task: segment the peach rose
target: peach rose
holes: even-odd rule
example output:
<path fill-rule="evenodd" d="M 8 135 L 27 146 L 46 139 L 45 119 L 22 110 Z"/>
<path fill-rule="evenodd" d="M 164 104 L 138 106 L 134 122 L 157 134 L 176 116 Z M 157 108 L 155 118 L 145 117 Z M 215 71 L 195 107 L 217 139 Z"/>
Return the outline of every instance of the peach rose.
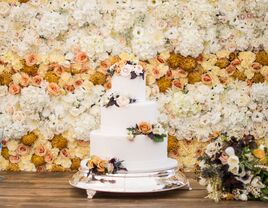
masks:
<path fill-rule="evenodd" d="M 10 83 L 9 89 L 9 93 L 13 95 L 20 93 L 21 88 L 18 84 L 12 83 L 11 85 Z"/>
<path fill-rule="evenodd" d="M 56 64 L 54 65 L 53 66 L 53 71 L 57 76 L 61 76 L 61 74 L 65 71 L 63 67 L 57 64 Z"/>
<path fill-rule="evenodd" d="M 77 140 L 77 144 L 82 147 L 87 147 L 89 143 L 88 141 L 81 140 Z"/>
<path fill-rule="evenodd" d="M 108 162 L 104 160 L 100 160 L 97 165 L 97 168 L 98 172 L 104 173 L 105 171 L 106 166 L 107 168 Z"/>
<path fill-rule="evenodd" d="M 20 85 L 24 86 L 24 87 L 28 86 L 30 82 L 30 78 L 28 74 L 24 73 L 22 73 L 21 76 Z"/>
<path fill-rule="evenodd" d="M 65 90 L 69 92 L 74 92 L 75 88 L 74 85 L 70 85 L 72 84 L 68 85 L 67 83 L 64 87 Z"/>
<path fill-rule="evenodd" d="M 152 73 L 155 79 L 159 79 L 161 76 L 160 70 L 156 67 L 155 66 L 152 70 Z"/>
<path fill-rule="evenodd" d="M 88 61 L 88 58 L 85 52 L 80 52 L 82 51 L 78 52 L 77 52 L 75 56 L 74 61 L 78 63 L 84 63 Z"/>
<path fill-rule="evenodd" d="M 139 124 L 138 122 L 138 127 L 139 131 L 143 134 L 148 134 L 152 132 L 152 125 L 150 123 L 146 122 L 140 122 Z"/>
<path fill-rule="evenodd" d="M 28 155 L 30 152 L 30 147 L 27 146 L 23 144 L 19 144 L 16 150 L 16 153 L 19 155 L 23 155 L 21 156 Z"/>
<path fill-rule="evenodd" d="M 227 163 L 229 156 L 227 154 L 223 153 L 222 153 L 220 157 L 219 158 L 219 159 L 223 165 L 227 164 Z"/>
<path fill-rule="evenodd" d="M 172 83 L 172 89 L 178 90 L 182 90 L 184 87 L 184 86 L 181 82 L 180 80 L 173 80 Z"/>
<path fill-rule="evenodd" d="M 82 79 L 78 79 L 76 80 L 75 80 L 74 84 L 75 88 L 76 88 L 80 87 L 83 83 L 83 80 Z"/>
<path fill-rule="evenodd" d="M 112 85 L 111 81 L 109 81 L 104 84 L 104 88 L 107 90 L 111 89 Z"/>
<path fill-rule="evenodd" d="M 234 74 L 235 70 L 236 72 L 236 67 L 234 65 L 230 64 L 229 66 L 225 68 L 226 71 L 228 75 L 230 75 Z"/>
<path fill-rule="evenodd" d="M 53 83 L 49 83 L 48 88 L 48 93 L 52 95 L 56 95 L 55 96 L 59 95 L 60 90 L 60 86 L 59 88 L 58 84 L 51 82 Z"/>
<path fill-rule="evenodd" d="M 61 150 L 60 155 L 63 157 L 70 158 L 71 155 L 70 154 L 69 150 L 66 148 L 65 148 Z"/>
<path fill-rule="evenodd" d="M 208 85 L 212 84 L 212 79 L 209 74 L 203 74 L 201 78 L 202 83 Z"/>
<path fill-rule="evenodd" d="M 259 72 L 260 72 L 260 71 L 262 67 L 262 65 L 256 62 L 254 62 L 251 67 L 251 70 L 256 73 Z"/>
<path fill-rule="evenodd" d="M 36 155 L 41 157 L 45 156 L 47 152 L 47 148 L 42 144 L 38 145 L 37 148 L 36 146 L 34 151 Z"/>
<path fill-rule="evenodd" d="M 36 54 L 31 53 L 25 56 L 25 63 L 27 66 L 31 66 L 35 65 L 38 61 L 37 56 Z"/>
<path fill-rule="evenodd" d="M 46 171 L 46 167 L 44 165 L 36 167 L 36 171 L 40 173 L 41 172 L 45 172 Z"/>
<path fill-rule="evenodd" d="M 181 78 L 186 78 L 188 76 L 188 72 L 185 71 L 181 69 L 180 69 L 176 72 L 178 73 L 178 77 Z"/>
<path fill-rule="evenodd" d="M 45 162 L 48 163 L 52 163 L 54 159 L 54 157 L 52 153 L 51 152 L 47 152 L 47 153 L 44 158 Z"/>
<path fill-rule="evenodd" d="M 18 155 L 14 156 L 12 155 L 10 156 L 9 157 L 9 161 L 12 163 L 19 163 L 20 161 L 20 156 Z"/>
<path fill-rule="evenodd" d="M 173 70 L 168 70 L 166 74 L 166 77 L 169 79 L 173 79 L 174 77 L 174 72 L 172 72 L 176 70 L 171 71 Z"/>
<path fill-rule="evenodd" d="M 241 61 L 239 59 L 235 59 L 230 63 L 235 66 L 242 64 L 241 63 Z"/>
<path fill-rule="evenodd" d="M 42 81 L 42 77 L 39 75 L 35 75 L 37 76 L 32 77 L 32 85 L 36 86 L 40 86 Z"/>

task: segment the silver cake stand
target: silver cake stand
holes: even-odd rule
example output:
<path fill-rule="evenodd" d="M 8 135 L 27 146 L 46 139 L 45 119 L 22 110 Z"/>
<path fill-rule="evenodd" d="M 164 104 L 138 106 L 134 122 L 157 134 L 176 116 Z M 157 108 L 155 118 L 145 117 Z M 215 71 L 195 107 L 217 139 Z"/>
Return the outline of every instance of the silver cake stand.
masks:
<path fill-rule="evenodd" d="M 123 173 L 100 175 L 88 175 L 88 171 L 80 167 L 79 172 L 75 173 L 69 182 L 74 187 L 86 190 L 88 199 L 92 199 L 97 192 L 106 192 L 129 193 L 143 193 L 160 192 L 183 188 L 191 189 L 189 182 L 183 173 L 182 173 L 176 168 L 152 172 L 140 173 Z"/>

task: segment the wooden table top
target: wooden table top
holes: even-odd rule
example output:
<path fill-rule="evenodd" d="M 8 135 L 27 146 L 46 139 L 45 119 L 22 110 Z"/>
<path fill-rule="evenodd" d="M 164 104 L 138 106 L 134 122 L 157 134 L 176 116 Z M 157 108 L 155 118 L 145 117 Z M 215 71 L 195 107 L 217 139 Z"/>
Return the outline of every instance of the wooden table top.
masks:
<path fill-rule="evenodd" d="M 75 188 L 69 185 L 68 181 L 71 177 L 73 173 L 26 173 L 22 172 L 14 173 L 0 172 L 0 176 L 5 177 L 0 180 L 0 207 L 28 207 L 26 208 L 36 207 L 100 207 L 104 208 L 109 207 L 126 207 L 130 208 L 135 207 L 147 207 L 145 208 L 154 207 L 170 207 L 192 207 L 207 207 L 224 207 L 228 208 L 235 207 L 239 208 L 242 207 L 268 207 L 268 203 L 262 202 L 252 202 L 224 201 L 217 203 L 205 198 L 206 194 L 206 190 L 193 179 L 193 174 L 189 174 L 190 181 L 193 189 L 192 191 L 184 190 L 178 190 L 160 193 L 138 194 L 125 194 L 97 193 L 92 201 L 87 199 L 86 191 Z"/>

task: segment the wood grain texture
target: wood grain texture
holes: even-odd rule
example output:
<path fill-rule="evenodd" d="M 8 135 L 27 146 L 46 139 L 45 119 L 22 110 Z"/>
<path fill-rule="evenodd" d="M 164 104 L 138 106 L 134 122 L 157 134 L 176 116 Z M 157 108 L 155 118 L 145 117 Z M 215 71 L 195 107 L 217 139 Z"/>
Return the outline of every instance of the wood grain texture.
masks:
<path fill-rule="evenodd" d="M 190 207 L 199 207 L 213 208 L 222 207 L 231 208 L 250 207 L 254 208 L 267 207 L 268 204 L 263 202 L 249 202 L 223 201 L 219 203 L 215 203 L 212 201 L 204 198 L 206 195 L 206 190 L 195 181 L 193 174 L 188 174 L 193 189 L 192 191 L 184 190 L 178 190 L 160 193 L 140 194 L 97 193 L 92 201 L 86 198 L 86 193 L 84 190 L 76 189 L 69 185 L 68 181 L 73 173 L 22 173 L 24 172 L 14 173 L 0 172 L 0 175 L 5 177 L 0 182 L 0 207 L 28 207 L 26 208 L 41 207 L 100 207 L 104 208 L 108 207 L 115 208 L 113 207 L 131 208 L 138 207 L 143 208 L 155 207 L 153 208 Z"/>

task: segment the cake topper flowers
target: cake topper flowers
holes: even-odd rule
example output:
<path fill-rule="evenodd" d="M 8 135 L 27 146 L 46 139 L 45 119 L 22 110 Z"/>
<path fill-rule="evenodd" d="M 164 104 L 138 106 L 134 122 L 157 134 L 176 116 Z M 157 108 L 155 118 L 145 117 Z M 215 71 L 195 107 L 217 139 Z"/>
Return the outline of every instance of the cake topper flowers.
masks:
<path fill-rule="evenodd" d="M 112 76 L 115 74 L 119 75 L 123 77 L 129 77 L 130 79 L 134 79 L 138 77 L 141 77 L 143 80 L 145 76 L 145 73 L 142 66 L 137 63 L 136 63 L 132 61 L 120 61 L 120 62 L 113 65 L 107 70 L 108 75 Z"/>
<path fill-rule="evenodd" d="M 133 127 L 127 128 L 128 132 L 128 139 L 132 141 L 138 135 L 146 135 L 155 142 L 163 142 L 163 141 L 165 137 L 166 136 L 165 131 L 160 124 L 156 123 L 157 124 L 152 124 L 148 122 L 143 121 L 138 123 L 137 123 L 135 127 Z"/>
<path fill-rule="evenodd" d="M 103 106 L 105 106 L 107 108 L 113 106 L 119 107 L 123 107 L 136 102 L 136 99 L 131 98 L 126 96 L 120 95 L 116 93 L 112 93 L 104 97 L 103 102 Z"/>
<path fill-rule="evenodd" d="M 104 160 L 99 157 L 93 154 L 87 163 L 87 168 L 88 166 L 89 170 L 88 174 L 95 174 L 99 175 L 106 174 L 114 174 L 118 172 L 119 171 L 127 171 L 127 169 L 122 165 L 123 161 L 121 161 L 115 158 L 113 158 L 109 160 Z"/>

